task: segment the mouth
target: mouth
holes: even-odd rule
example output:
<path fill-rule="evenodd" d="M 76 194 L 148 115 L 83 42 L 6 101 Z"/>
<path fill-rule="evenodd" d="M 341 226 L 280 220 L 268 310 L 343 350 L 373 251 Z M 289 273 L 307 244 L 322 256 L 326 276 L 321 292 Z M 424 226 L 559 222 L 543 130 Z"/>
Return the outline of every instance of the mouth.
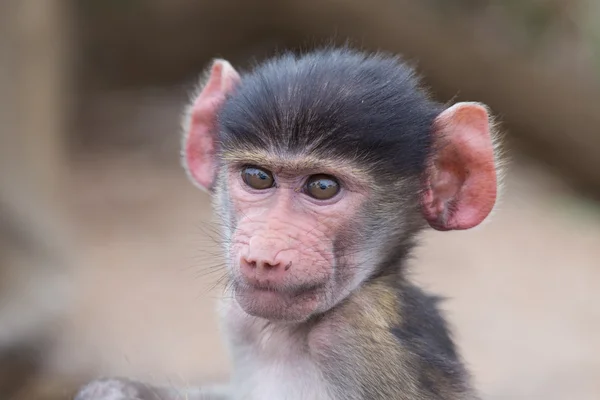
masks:
<path fill-rule="evenodd" d="M 318 308 L 324 293 L 324 284 L 311 283 L 296 285 L 289 287 L 278 287 L 267 284 L 256 284 L 252 285 L 245 282 L 236 282 L 234 285 L 235 297 L 242 308 L 249 314 L 271 320 L 285 320 L 289 321 L 306 319 L 309 316 Z"/>
<path fill-rule="evenodd" d="M 306 283 L 291 285 L 274 285 L 268 282 L 264 283 L 259 283 L 237 282 L 236 287 L 243 290 L 261 292 L 271 292 L 279 294 L 279 295 L 293 297 L 308 292 L 316 290 L 323 287 L 324 283 Z"/>

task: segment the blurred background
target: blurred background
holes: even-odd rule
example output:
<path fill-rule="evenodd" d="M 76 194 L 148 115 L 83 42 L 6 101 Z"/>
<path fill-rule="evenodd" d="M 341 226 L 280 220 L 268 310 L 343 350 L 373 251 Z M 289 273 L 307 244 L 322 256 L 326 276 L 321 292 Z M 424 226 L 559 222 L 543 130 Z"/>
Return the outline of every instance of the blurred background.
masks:
<path fill-rule="evenodd" d="M 284 49 L 303 50 L 332 41 L 367 49 L 402 53 L 417 68 L 440 101 L 478 100 L 489 104 L 501 121 L 510 162 L 502 201 L 491 221 L 469 232 L 427 233 L 414 268 L 414 280 L 449 298 L 444 306 L 484 399 L 599 400 L 600 396 L 600 2 L 596 0 L 109 0 L 1 0 L 0 5 L 0 399 L 67 400 L 82 382 L 103 375 L 123 375 L 175 385 L 226 379 L 230 367 L 219 334 L 214 306 L 222 273 L 218 250 L 210 234 L 211 214 L 208 197 L 188 184 L 178 159 L 180 113 L 194 82 L 213 57 L 225 57 L 240 69 Z"/>

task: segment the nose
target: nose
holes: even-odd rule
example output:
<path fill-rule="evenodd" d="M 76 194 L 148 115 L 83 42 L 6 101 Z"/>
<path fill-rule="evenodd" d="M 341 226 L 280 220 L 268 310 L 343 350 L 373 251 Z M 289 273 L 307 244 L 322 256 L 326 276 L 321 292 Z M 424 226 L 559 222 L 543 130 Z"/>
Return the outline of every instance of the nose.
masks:
<path fill-rule="evenodd" d="M 282 283 L 292 265 L 291 257 L 287 256 L 285 251 L 251 251 L 240 258 L 240 267 L 243 277 L 250 283 L 256 285 L 277 285 Z"/>

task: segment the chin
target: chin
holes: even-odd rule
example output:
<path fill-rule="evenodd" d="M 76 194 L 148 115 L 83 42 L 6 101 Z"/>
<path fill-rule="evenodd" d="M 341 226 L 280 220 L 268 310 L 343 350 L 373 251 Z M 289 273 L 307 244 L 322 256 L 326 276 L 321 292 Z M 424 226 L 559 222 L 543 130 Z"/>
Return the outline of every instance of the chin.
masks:
<path fill-rule="evenodd" d="M 235 299 L 243 310 L 250 315 L 272 321 L 291 322 L 302 322 L 307 320 L 321 309 L 322 301 L 325 297 L 323 288 L 316 288 L 294 293 L 254 288 L 247 285 L 235 285 Z"/>

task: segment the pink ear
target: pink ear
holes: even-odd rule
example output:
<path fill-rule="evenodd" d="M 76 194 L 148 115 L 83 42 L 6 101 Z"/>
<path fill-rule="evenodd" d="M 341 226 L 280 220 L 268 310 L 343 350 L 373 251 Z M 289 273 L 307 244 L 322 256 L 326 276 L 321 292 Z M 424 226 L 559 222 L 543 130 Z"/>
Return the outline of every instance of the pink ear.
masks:
<path fill-rule="evenodd" d="M 240 79 L 239 75 L 231 65 L 225 60 L 216 60 L 212 65 L 208 81 L 194 101 L 191 110 L 188 124 L 186 128 L 184 143 L 184 163 L 192 180 L 200 187 L 206 190 L 211 190 L 214 183 L 216 171 L 216 136 L 215 127 L 217 113 L 224 102 L 228 93 L 232 92 Z"/>
<path fill-rule="evenodd" d="M 437 230 L 456 230 L 467 229 L 477 226 L 489 215 L 495 203 L 497 194 L 497 180 L 494 149 L 490 129 L 488 113 L 485 107 L 475 103 L 458 103 L 442 112 L 435 121 L 434 128 L 435 141 L 438 148 L 427 176 L 427 185 L 423 200 L 423 212 L 430 225 Z"/>

